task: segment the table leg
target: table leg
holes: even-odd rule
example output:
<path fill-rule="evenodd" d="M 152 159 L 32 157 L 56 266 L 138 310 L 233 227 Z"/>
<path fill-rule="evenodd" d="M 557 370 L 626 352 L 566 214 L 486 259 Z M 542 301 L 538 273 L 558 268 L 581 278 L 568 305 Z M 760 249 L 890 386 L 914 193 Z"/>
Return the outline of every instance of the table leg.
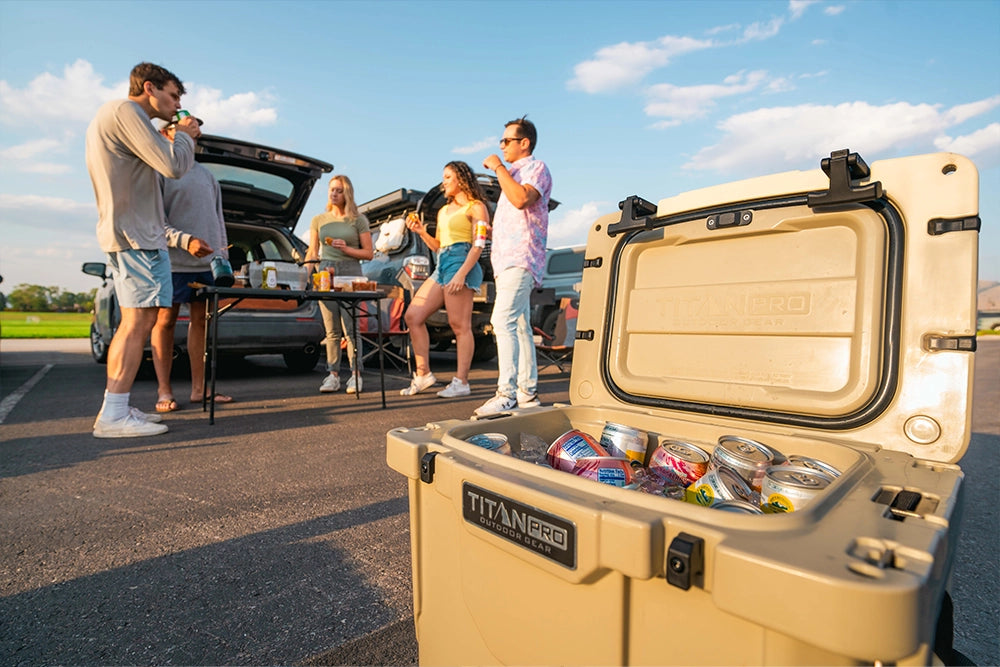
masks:
<path fill-rule="evenodd" d="M 203 412 L 207 400 L 209 407 L 209 424 L 213 426 L 214 422 L 217 364 L 217 360 L 218 356 L 217 351 L 219 308 L 219 297 L 217 293 L 212 295 L 212 307 L 207 324 L 209 327 L 209 339 L 210 345 L 206 345 L 206 353 L 211 348 L 210 377 L 210 391 L 206 390 L 203 394 Z M 208 377 L 206 373 L 206 384 L 208 381 Z"/>
<path fill-rule="evenodd" d="M 375 299 L 377 318 L 377 335 L 378 343 L 380 374 L 380 383 L 382 407 L 384 410 L 386 407 L 386 402 L 384 382 L 384 358 L 383 335 L 381 320 L 381 299 Z"/>

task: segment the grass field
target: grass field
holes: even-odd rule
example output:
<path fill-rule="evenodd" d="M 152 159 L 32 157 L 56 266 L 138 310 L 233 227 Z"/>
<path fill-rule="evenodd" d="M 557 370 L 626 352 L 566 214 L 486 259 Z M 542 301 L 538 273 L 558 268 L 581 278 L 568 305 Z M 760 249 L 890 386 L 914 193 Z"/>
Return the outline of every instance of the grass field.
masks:
<path fill-rule="evenodd" d="M 20 312 L 10 311 L 1 311 L 0 316 L 0 338 L 8 339 L 19 338 L 89 338 L 90 323 L 92 318 L 91 313 Z"/>

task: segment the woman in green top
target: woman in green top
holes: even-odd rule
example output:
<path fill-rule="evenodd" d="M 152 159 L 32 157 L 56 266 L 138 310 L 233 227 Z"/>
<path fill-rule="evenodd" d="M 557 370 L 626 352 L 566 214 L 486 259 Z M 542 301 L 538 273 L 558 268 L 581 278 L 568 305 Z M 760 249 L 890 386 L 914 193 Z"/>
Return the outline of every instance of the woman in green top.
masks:
<path fill-rule="evenodd" d="M 347 175 L 333 175 L 329 182 L 326 212 L 315 216 L 311 222 L 307 260 L 319 260 L 319 270 L 331 270 L 331 276 L 362 276 L 361 261 L 373 259 L 373 245 L 368 219 L 358 211 L 355 201 L 353 185 Z M 319 301 L 326 332 L 325 342 L 328 374 L 319 390 L 324 393 L 339 391 L 340 386 L 339 370 L 340 362 L 341 339 L 345 337 L 345 332 L 353 332 L 353 323 L 347 310 L 335 302 Z M 354 373 L 355 355 L 353 336 L 346 335 L 347 343 L 352 372 L 346 388 L 346 393 L 354 393 L 360 390 L 361 376 Z"/>

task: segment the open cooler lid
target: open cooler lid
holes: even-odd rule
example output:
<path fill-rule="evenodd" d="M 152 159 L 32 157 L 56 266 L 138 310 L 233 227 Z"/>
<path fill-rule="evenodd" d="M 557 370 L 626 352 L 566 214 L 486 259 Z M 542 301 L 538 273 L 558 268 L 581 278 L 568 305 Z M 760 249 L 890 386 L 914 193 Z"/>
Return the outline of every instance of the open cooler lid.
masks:
<path fill-rule="evenodd" d="M 978 173 L 970 160 L 955 154 L 933 154 L 876 162 L 869 168 L 855 152 L 835 151 L 816 171 L 785 173 L 689 192 L 653 204 L 635 196 L 620 203 L 621 213 L 603 217 L 592 225 L 588 238 L 571 383 L 572 404 L 606 406 L 616 403 L 701 421 L 749 421 L 788 431 L 824 432 L 839 440 L 875 444 L 933 461 L 952 462 L 961 458 L 970 437 L 972 373 L 975 339 L 978 230 Z"/>

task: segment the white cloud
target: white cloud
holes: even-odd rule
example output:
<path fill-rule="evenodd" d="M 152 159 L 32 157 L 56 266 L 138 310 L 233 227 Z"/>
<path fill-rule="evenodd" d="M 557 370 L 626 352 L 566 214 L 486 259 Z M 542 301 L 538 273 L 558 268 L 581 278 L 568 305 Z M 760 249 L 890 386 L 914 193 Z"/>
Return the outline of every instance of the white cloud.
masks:
<path fill-rule="evenodd" d="M 451 152 L 455 154 L 465 155 L 483 152 L 498 145 L 499 138 L 496 135 L 485 138 L 468 146 L 461 146 L 452 148 Z"/>
<path fill-rule="evenodd" d="M 558 220 L 549 221 L 547 245 L 552 248 L 570 245 L 581 245 L 586 243 L 590 225 L 600 217 L 610 212 L 612 205 L 606 202 L 595 201 L 586 203 L 579 208 L 566 211 Z"/>
<path fill-rule="evenodd" d="M 934 144 L 939 150 L 958 153 L 975 160 L 980 168 L 997 164 L 1000 153 L 1000 123 L 992 123 L 987 126 L 966 135 L 953 138 L 949 136 L 942 136 L 935 139 Z"/>
<path fill-rule="evenodd" d="M 736 23 L 724 25 L 714 27 L 706 31 L 706 34 L 711 35 L 719 34 L 723 32 L 727 32 L 737 30 L 740 28 L 740 24 Z"/>
<path fill-rule="evenodd" d="M 891 155 L 899 151 L 929 149 L 938 141 L 951 141 L 943 134 L 958 116 L 966 120 L 973 109 L 982 113 L 991 108 L 987 100 L 978 102 L 947 110 L 928 104 L 895 103 L 879 106 L 863 102 L 853 102 L 836 105 L 803 105 L 791 107 L 764 108 L 732 116 L 718 125 L 723 135 L 718 143 L 700 150 L 684 167 L 691 169 L 729 172 L 745 167 L 759 168 L 760 163 L 790 167 L 806 167 L 819 156 L 836 149 L 849 148 L 864 155 Z M 991 145 L 992 133 L 972 133 L 963 139 L 978 142 L 984 149 Z"/>
<path fill-rule="evenodd" d="M 958 124 L 964 121 L 992 110 L 1000 105 L 1000 94 L 992 97 L 974 102 L 953 107 L 947 111 L 948 122 Z"/>
<path fill-rule="evenodd" d="M 756 22 L 748 26 L 744 31 L 742 41 L 756 41 L 768 39 L 778 34 L 785 20 L 779 17 L 765 23 Z"/>
<path fill-rule="evenodd" d="M 0 164 L 7 170 L 14 170 L 24 173 L 34 173 L 48 175 L 55 175 L 73 172 L 71 165 L 37 160 L 38 157 L 50 157 L 54 154 L 66 153 L 69 137 L 62 141 L 49 138 L 33 140 L 14 146 L 0 150 Z"/>
<path fill-rule="evenodd" d="M 726 77 L 721 84 L 708 84 L 681 87 L 670 84 L 658 84 L 649 87 L 646 92 L 650 100 L 643 109 L 648 116 L 666 119 L 657 123 L 657 127 L 669 127 L 684 121 L 704 116 L 715 106 L 715 100 L 723 97 L 744 94 L 752 91 L 767 79 L 767 71 L 740 72 Z"/>
<path fill-rule="evenodd" d="M 831 16 L 836 16 L 842 13 L 846 8 L 844 5 L 835 5 L 824 8 L 824 14 Z"/>
<path fill-rule="evenodd" d="M 699 40 L 688 37 L 665 36 L 651 42 L 621 43 L 599 49 L 593 59 L 577 64 L 574 68 L 575 77 L 568 83 L 568 89 L 594 93 L 607 92 L 638 82 L 648 73 L 658 68 L 666 66 L 675 56 L 711 47 L 715 44 L 710 40 Z"/>
<path fill-rule="evenodd" d="M 36 76 L 24 89 L 16 89 L 10 86 L 6 80 L 0 81 L 0 121 L 11 124 L 21 124 L 31 122 L 46 124 L 54 120 L 63 121 L 89 122 L 95 111 L 101 104 L 111 99 L 127 95 L 127 81 L 105 86 L 103 77 L 95 72 L 89 62 L 79 59 L 72 64 L 65 67 L 61 77 L 47 72 Z"/>
<path fill-rule="evenodd" d="M 62 77 L 47 72 L 37 76 L 22 89 L 13 88 L 6 80 L 0 81 L 0 121 L 9 124 L 39 124 L 50 127 L 53 122 L 88 124 L 99 106 L 109 100 L 127 97 L 128 91 L 127 79 L 109 86 L 104 85 L 104 77 L 94 71 L 93 66 L 85 60 L 79 59 L 64 68 Z M 187 92 L 182 103 L 207 122 L 206 132 L 222 132 L 274 124 L 277 119 L 277 111 L 273 106 L 273 96 L 266 92 L 241 92 L 225 98 L 220 90 L 185 82 Z"/>
<path fill-rule="evenodd" d="M 816 4 L 818 0 L 789 0 L 789 10 L 792 20 L 800 18 L 807 8 L 811 5 Z"/>
<path fill-rule="evenodd" d="M 9 210 L 37 210 L 64 213 L 91 213 L 96 220 L 96 209 L 93 201 L 83 203 L 65 198 L 36 195 L 19 195 L 0 193 L 0 209 Z"/>
<path fill-rule="evenodd" d="M 205 131 L 211 133 L 244 132 L 248 129 L 254 127 L 272 125 L 277 121 L 278 114 L 273 105 L 273 96 L 266 92 L 254 92 L 238 93 L 225 98 L 220 90 L 195 84 L 185 84 L 188 91 L 181 103 L 195 115 L 205 121 Z"/>

